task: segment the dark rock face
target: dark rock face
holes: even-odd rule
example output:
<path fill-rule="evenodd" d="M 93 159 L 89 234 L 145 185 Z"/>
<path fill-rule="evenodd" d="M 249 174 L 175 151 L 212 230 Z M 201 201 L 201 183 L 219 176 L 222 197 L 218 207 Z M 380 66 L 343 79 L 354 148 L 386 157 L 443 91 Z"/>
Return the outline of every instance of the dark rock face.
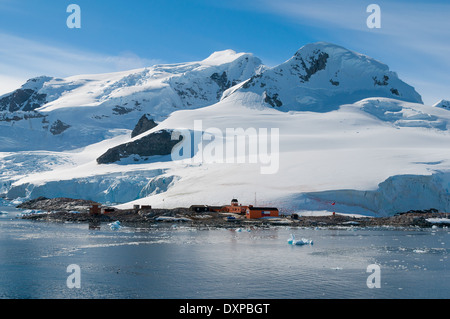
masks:
<path fill-rule="evenodd" d="M 390 89 L 390 90 L 392 94 L 399 96 L 400 95 L 397 89 L 393 88 Z"/>
<path fill-rule="evenodd" d="M 148 119 L 146 115 L 144 114 L 139 120 L 132 132 L 131 136 L 132 138 L 145 132 L 157 126 L 157 125 L 152 119 Z"/>
<path fill-rule="evenodd" d="M 242 85 L 243 90 L 244 89 L 247 89 L 251 87 L 251 86 L 255 86 L 255 85 L 258 80 L 258 79 L 262 78 L 262 74 L 256 74 L 258 75 L 254 75 Z M 261 82 L 260 87 L 262 87 L 266 86 L 266 84 Z"/>
<path fill-rule="evenodd" d="M 98 164 L 107 164 L 117 162 L 124 158 L 134 155 L 143 156 L 141 157 L 160 155 L 170 155 L 174 146 L 182 140 L 182 136 L 177 140 L 171 140 L 172 131 L 168 130 L 161 130 L 145 136 L 138 140 L 120 145 L 110 149 L 96 160 Z"/>
<path fill-rule="evenodd" d="M 338 81 L 334 81 L 331 79 L 329 80 L 331 84 L 335 86 L 339 86 L 340 82 Z"/>
<path fill-rule="evenodd" d="M 277 67 L 270 70 L 277 76 L 286 76 L 286 71 L 295 77 L 298 77 L 301 83 L 305 83 L 309 81 L 312 76 L 318 72 L 325 69 L 329 58 L 328 53 L 319 50 L 315 50 L 312 56 L 304 57 L 298 51 L 290 61 L 289 69 L 283 69 L 283 67 Z M 258 82 L 261 89 L 267 85 L 266 81 L 275 81 L 270 77 L 272 76 L 262 73 L 253 76 L 242 85 L 242 89 L 248 89 L 255 86 Z M 283 104 L 279 98 L 278 93 L 274 93 L 272 96 L 265 92 L 264 101 L 273 107 L 281 107 Z M 332 85 L 338 86 L 340 82 L 331 80 L 330 81 Z"/>
<path fill-rule="evenodd" d="M 122 106 L 116 105 L 113 109 L 113 114 L 117 115 L 121 115 L 129 113 L 133 111 L 133 109 L 124 107 Z"/>
<path fill-rule="evenodd" d="M 372 78 L 374 81 L 374 86 L 378 85 L 379 86 L 385 86 L 389 84 L 388 82 L 389 78 L 387 75 L 384 75 L 382 80 L 379 80 L 376 76 Z"/>
<path fill-rule="evenodd" d="M 282 106 L 282 102 L 278 99 L 278 94 L 276 93 L 271 96 L 269 94 L 265 93 L 265 96 L 264 101 L 273 107 L 280 107 Z"/>
<path fill-rule="evenodd" d="M 217 99 L 220 99 L 221 96 L 225 90 L 231 87 L 231 84 L 229 80 L 228 79 L 227 74 L 228 73 L 224 72 L 220 75 L 217 73 L 213 73 L 210 78 L 219 86 L 219 89 L 217 93 Z"/>
<path fill-rule="evenodd" d="M 18 89 L 10 94 L 0 99 L 0 111 L 5 111 L 14 112 L 19 110 L 26 111 L 32 111 L 40 107 L 46 103 L 46 94 L 40 94 L 35 91 L 31 89 Z"/>
<path fill-rule="evenodd" d="M 7 122 L 25 120 L 35 118 L 43 118 L 43 122 L 44 124 L 45 116 L 40 113 L 36 111 L 24 112 L 21 111 L 12 113 L 8 112 L 1 112 L 0 110 L 0 121 L 4 121 Z"/>
<path fill-rule="evenodd" d="M 62 133 L 66 130 L 71 127 L 71 126 L 59 120 L 56 120 L 52 125 L 50 129 L 50 132 L 54 135 L 58 135 Z"/>
<path fill-rule="evenodd" d="M 327 61 L 330 56 L 325 52 L 317 51 L 313 52 L 317 55 L 309 57 L 308 61 L 309 67 L 306 64 L 303 58 L 298 53 L 293 57 L 298 60 L 301 66 L 301 70 L 295 65 L 292 67 L 297 71 L 304 70 L 305 74 L 300 74 L 298 75 L 302 82 L 308 82 L 311 76 L 321 70 L 325 69 Z"/>

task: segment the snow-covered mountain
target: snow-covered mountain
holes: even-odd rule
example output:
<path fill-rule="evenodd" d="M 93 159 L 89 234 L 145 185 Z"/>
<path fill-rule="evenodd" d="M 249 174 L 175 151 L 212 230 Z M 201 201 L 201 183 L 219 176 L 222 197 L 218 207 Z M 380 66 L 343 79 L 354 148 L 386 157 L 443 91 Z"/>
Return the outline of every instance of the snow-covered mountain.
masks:
<path fill-rule="evenodd" d="M 132 129 L 142 115 L 147 113 L 154 121 L 161 121 L 174 111 L 181 109 L 193 109 L 210 105 L 219 101 L 225 90 L 257 73 L 264 68 L 260 60 L 249 53 L 237 53 L 231 50 L 214 53 L 203 61 L 155 66 L 146 68 L 108 74 L 75 76 L 63 79 L 43 76 L 29 80 L 20 88 L 11 93 L 0 97 L 0 151 L 49 150 L 67 150 L 86 146 L 123 133 L 124 129 Z"/>
<path fill-rule="evenodd" d="M 353 103 L 368 97 L 386 97 L 409 102 L 422 103 L 421 96 L 409 85 L 400 80 L 395 72 L 389 70 L 388 66 L 369 57 L 346 49 L 336 45 L 322 42 L 307 45 L 298 50 L 292 58 L 277 66 L 255 75 L 238 87 L 227 93 L 238 95 L 243 92 L 251 92 L 256 93 L 258 99 L 262 99 L 264 103 L 281 111 L 307 111 L 324 112 L 334 110 L 343 104 Z"/>
<path fill-rule="evenodd" d="M 273 68 L 264 67 L 258 59 L 249 54 L 238 54 L 231 51 L 218 52 L 200 62 L 150 67 L 142 70 L 111 74 L 76 77 L 61 80 L 44 78 L 28 83 L 34 93 L 21 88 L 31 100 L 3 109 L 4 114 L 37 114 L 45 116 L 13 121 L 15 126 L 46 120 L 50 126 L 58 120 L 70 127 L 53 136 L 52 142 L 58 141 L 58 148 L 47 147 L 39 151 L 29 151 L 20 136 L 22 151 L 0 153 L 0 194 L 12 199 L 60 196 L 82 198 L 129 207 L 134 203 L 165 207 L 188 206 L 195 204 L 221 205 L 236 197 L 243 203 L 254 204 L 256 194 L 258 204 L 276 205 L 286 212 L 307 210 L 376 215 L 386 215 L 409 210 L 434 208 L 443 211 L 450 211 L 450 135 L 449 131 L 450 113 L 446 108 L 424 105 L 419 94 L 385 65 L 373 59 L 332 44 L 316 43 L 302 47 L 291 59 Z M 259 141 L 261 129 L 279 133 L 279 144 L 266 150 L 264 158 L 260 143 L 253 154 L 232 154 L 227 151 L 227 129 L 233 129 L 251 141 Z M 214 132 L 225 133 L 208 143 L 193 145 L 194 154 L 185 160 L 173 160 L 169 153 L 169 133 L 182 130 L 207 136 Z M 131 131 L 144 114 L 149 114 L 157 123 L 131 137 Z M 223 160 L 218 162 L 204 160 L 212 145 L 223 145 Z M 0 98 L 5 100 L 24 94 L 17 91 Z M 57 81 L 65 82 L 64 87 L 74 86 L 70 89 L 58 91 Z M 261 167 L 274 167 L 270 174 L 261 174 Z M 34 131 L 34 125 L 23 130 L 28 133 Z M 46 101 L 39 107 L 29 110 L 42 100 Z M 133 109 L 123 113 L 119 107 Z M 84 145 L 81 149 L 74 150 L 74 145 Z M 92 129 L 97 124 L 101 134 Z M 13 142 L 15 137 L 11 134 L 6 136 Z M 254 154 L 255 162 L 248 160 Z"/>

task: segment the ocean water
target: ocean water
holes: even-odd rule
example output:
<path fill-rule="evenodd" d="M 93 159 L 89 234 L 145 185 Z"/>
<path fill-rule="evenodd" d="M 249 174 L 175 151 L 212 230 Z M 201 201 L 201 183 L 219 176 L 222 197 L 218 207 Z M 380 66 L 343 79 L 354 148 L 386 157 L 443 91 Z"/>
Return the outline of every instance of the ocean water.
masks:
<path fill-rule="evenodd" d="M 71 223 L 51 223 L 15 219 L 16 209 L 9 207 L 0 207 L 0 211 L 9 212 L 0 216 L 0 298 L 59 299 L 129 299 L 185 299 L 322 299 L 449 298 L 450 294 L 449 254 L 450 232 L 449 228 L 427 229 L 363 228 L 351 227 L 332 229 L 294 228 L 282 226 L 263 229 L 198 229 L 168 224 L 147 228 L 124 228 L 113 230 L 103 223 L 99 230 L 90 230 L 87 224 Z M 72 264 L 79 265 L 80 288 L 70 288 L 66 281 L 74 274 L 66 269 Z M 291 234 L 313 240 L 313 245 L 293 246 L 286 243 Z M 379 283 L 379 287 L 369 288 L 368 277 L 375 276 L 370 282 Z M 369 265 L 378 265 L 378 270 L 372 273 Z"/>

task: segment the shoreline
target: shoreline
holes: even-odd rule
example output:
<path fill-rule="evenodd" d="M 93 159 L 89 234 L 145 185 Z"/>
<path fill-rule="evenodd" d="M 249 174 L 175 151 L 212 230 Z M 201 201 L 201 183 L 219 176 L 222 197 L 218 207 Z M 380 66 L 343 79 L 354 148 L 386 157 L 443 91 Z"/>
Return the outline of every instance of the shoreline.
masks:
<path fill-rule="evenodd" d="M 339 214 L 315 216 L 299 216 L 295 219 L 288 215 L 277 217 L 254 219 L 247 219 L 244 215 L 240 214 L 217 212 L 194 212 L 188 208 L 156 209 L 137 210 L 131 209 L 113 209 L 107 213 L 94 215 L 89 213 L 89 208 L 94 202 L 85 200 L 62 198 L 48 199 L 44 197 L 22 203 L 16 207 L 37 212 L 23 215 L 21 219 L 52 222 L 70 222 L 87 223 L 94 228 L 99 227 L 101 223 L 112 223 L 118 221 L 124 226 L 135 227 L 151 226 L 156 224 L 181 223 L 186 226 L 199 227 L 231 228 L 252 227 L 286 226 L 299 227 L 334 227 L 339 226 L 378 227 L 385 226 L 430 228 L 435 226 L 440 227 L 450 227 L 449 213 L 440 213 L 432 209 L 424 211 L 413 211 L 402 213 L 387 217 L 357 217 Z M 438 222 L 430 222 L 430 219 L 438 220 Z"/>

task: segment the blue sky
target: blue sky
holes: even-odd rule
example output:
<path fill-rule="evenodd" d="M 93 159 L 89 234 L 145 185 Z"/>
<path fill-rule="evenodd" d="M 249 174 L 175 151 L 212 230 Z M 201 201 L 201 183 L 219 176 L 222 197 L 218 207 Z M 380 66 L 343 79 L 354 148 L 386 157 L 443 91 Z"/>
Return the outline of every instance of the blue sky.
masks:
<path fill-rule="evenodd" d="M 385 63 L 405 81 L 414 86 L 426 103 L 432 104 L 443 98 L 450 100 L 450 40 L 450 1 L 387 0 L 383 1 L 334 0 L 220 0 L 118 0 L 114 1 L 94 0 L 0 0 L 0 94 L 5 93 L 19 86 L 30 77 L 41 75 L 66 76 L 78 74 L 110 72 L 148 66 L 157 63 L 172 63 L 201 60 L 218 50 L 232 49 L 238 52 L 250 52 L 259 57 L 266 65 L 273 66 L 288 60 L 302 45 L 318 41 L 331 42 L 370 56 Z M 366 24 L 367 14 L 366 9 L 373 2 L 381 7 L 381 29 L 369 29 Z M 68 4 L 79 4 L 81 11 L 81 29 L 69 29 L 66 24 Z"/>

